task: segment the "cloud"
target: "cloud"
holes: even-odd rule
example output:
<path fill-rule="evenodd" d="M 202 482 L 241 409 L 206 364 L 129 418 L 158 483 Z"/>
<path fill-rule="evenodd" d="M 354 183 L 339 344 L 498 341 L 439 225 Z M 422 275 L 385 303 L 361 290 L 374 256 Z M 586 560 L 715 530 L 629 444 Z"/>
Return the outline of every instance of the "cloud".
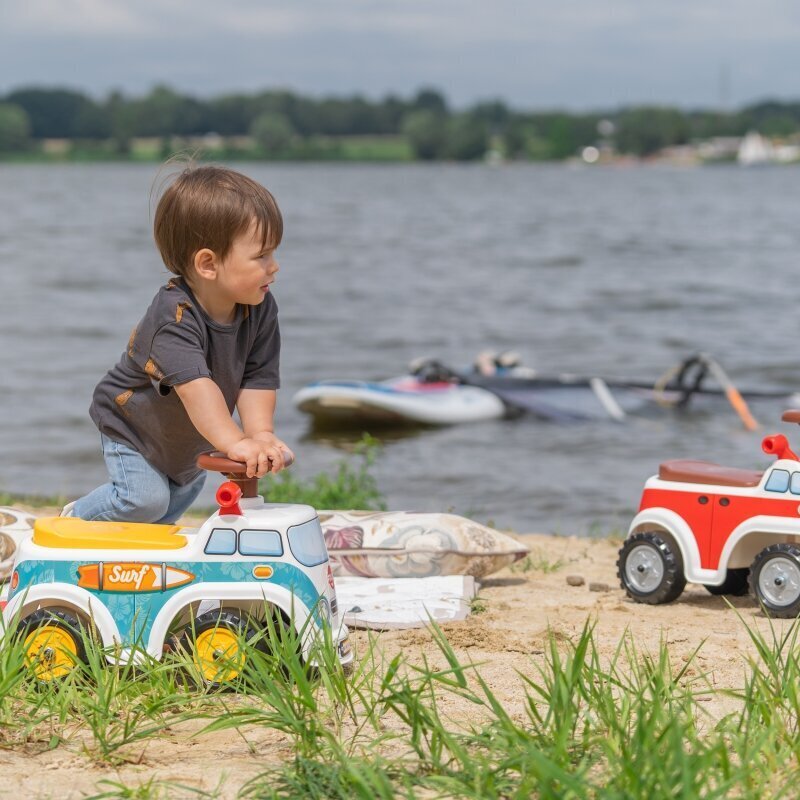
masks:
<path fill-rule="evenodd" d="M 99 0 L 27 0 L 23 3 L 16 3 L 4 11 L 3 28 L 7 34 L 37 36 L 78 34 L 82 36 L 113 35 L 135 36 L 150 33 L 151 27 L 147 18 L 142 16 L 132 4 Z"/>
<path fill-rule="evenodd" d="M 281 86 L 313 94 L 412 92 L 422 85 L 437 85 L 458 104 L 496 95 L 529 107 L 547 105 L 604 106 L 645 100 L 689 105 L 718 101 L 720 69 L 727 67 L 731 76 L 731 99 L 737 102 L 768 94 L 791 95 L 798 64 L 796 43 L 800 38 L 800 4 L 793 0 L 616 0 L 602 4 L 594 0 L 493 0 L 280 0 L 140 0 L 28 0 L 18 3 L 6 1 L 0 26 L 0 91 L 25 83 L 59 83 L 68 75 L 74 86 L 100 94 L 115 86 L 137 94 L 160 82 L 200 95 Z"/>
<path fill-rule="evenodd" d="M 483 41 L 534 42 L 544 40 L 564 42 L 573 38 L 594 37 L 611 30 L 624 30 L 646 39 L 668 36 L 683 40 L 729 38 L 755 40 L 796 38 L 800 31 L 800 4 L 790 0 L 672 0 L 663 3 L 650 0 L 616 0 L 610 3 L 582 0 L 558 3 L 548 1 L 497 0 L 490 4 L 482 0 L 253 0 L 232 0 L 223 5 L 216 0 L 65 0 L 28 0 L 7 6 L 3 26 L 9 32 L 43 35 L 77 33 L 84 37 L 109 34 L 123 36 L 205 35 L 211 33 L 236 33 L 246 37 L 300 36 L 319 33 L 364 33 L 419 37 L 427 41 L 473 43 Z"/>

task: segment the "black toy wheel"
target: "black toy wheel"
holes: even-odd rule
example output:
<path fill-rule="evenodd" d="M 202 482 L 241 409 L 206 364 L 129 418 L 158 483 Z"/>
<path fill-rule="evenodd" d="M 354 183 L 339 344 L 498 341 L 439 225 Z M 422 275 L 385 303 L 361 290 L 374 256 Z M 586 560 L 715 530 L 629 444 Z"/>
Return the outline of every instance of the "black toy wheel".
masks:
<path fill-rule="evenodd" d="M 750 585 L 758 601 L 771 616 L 781 618 L 794 618 L 800 614 L 800 547 L 787 543 L 778 543 L 767 547 L 756 555 L 751 568 Z"/>
<path fill-rule="evenodd" d="M 185 629 L 179 644 L 190 656 L 201 680 L 205 685 L 218 686 L 228 684 L 236 680 L 244 671 L 248 655 L 242 644 L 254 637 L 256 633 L 248 624 L 246 620 L 233 611 L 218 609 L 201 614 Z"/>
<path fill-rule="evenodd" d="M 17 635 L 23 643 L 26 665 L 31 668 L 36 678 L 44 682 L 49 682 L 63 678 L 71 672 L 79 662 L 85 661 L 86 655 L 80 621 L 76 615 L 67 611 L 55 609 L 40 609 L 21 620 L 17 629 Z"/>
<path fill-rule="evenodd" d="M 749 592 L 749 582 L 750 568 L 735 568 L 733 569 L 728 569 L 726 575 L 724 582 L 720 585 L 712 585 L 704 584 L 707 591 L 713 595 L 721 596 L 719 595 L 744 596 Z"/>
<path fill-rule="evenodd" d="M 650 604 L 661 604 L 673 601 L 679 597 L 686 585 L 681 554 L 671 541 L 657 532 L 640 532 L 629 537 L 620 550 L 617 565 L 622 588 L 635 601 Z"/>

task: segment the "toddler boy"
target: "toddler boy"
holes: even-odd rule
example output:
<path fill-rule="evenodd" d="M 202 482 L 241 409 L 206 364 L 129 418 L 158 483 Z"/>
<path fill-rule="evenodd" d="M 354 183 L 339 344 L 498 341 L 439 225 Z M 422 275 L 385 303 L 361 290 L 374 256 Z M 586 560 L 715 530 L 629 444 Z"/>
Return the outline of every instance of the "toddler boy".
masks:
<path fill-rule="evenodd" d="M 294 456 L 272 430 L 279 375 L 280 336 L 276 303 L 270 291 L 279 267 L 274 255 L 283 235 L 283 220 L 275 199 L 264 187 L 238 172 L 214 166 L 189 166 L 173 180 L 158 202 L 154 224 L 155 241 L 166 266 L 176 276 L 161 288 L 130 337 L 126 352 L 95 388 L 90 414 L 99 429 L 110 481 L 66 507 L 64 514 L 90 520 L 174 523 L 201 491 L 205 475 L 195 464 L 198 454 L 214 449 L 246 464 L 247 476 L 260 476 L 284 468 L 284 453 Z M 242 427 L 232 418 L 237 408 Z"/>

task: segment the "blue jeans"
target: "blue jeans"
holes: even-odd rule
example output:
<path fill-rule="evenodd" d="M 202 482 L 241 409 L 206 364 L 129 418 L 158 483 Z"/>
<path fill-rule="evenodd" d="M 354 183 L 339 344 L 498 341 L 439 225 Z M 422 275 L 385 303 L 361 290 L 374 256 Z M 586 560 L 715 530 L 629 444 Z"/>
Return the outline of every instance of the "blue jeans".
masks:
<path fill-rule="evenodd" d="M 173 523 L 185 512 L 201 491 L 205 480 L 205 471 L 188 485 L 180 486 L 149 464 L 141 454 L 124 444 L 115 441 L 101 434 L 103 454 L 111 482 L 103 485 L 76 501 L 70 515 L 89 521 L 106 520 L 148 523 Z"/>

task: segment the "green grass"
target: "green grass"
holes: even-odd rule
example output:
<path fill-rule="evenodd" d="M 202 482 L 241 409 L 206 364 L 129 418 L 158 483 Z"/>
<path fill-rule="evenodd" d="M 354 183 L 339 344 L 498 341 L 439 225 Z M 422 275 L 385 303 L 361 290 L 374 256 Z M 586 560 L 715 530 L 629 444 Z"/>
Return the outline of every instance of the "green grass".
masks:
<path fill-rule="evenodd" d="M 260 480 L 259 489 L 269 502 L 306 503 L 318 509 L 349 509 L 382 510 L 387 507 L 371 470 L 380 451 L 380 446 L 377 440 L 366 434 L 355 447 L 353 457 L 340 460 L 333 474 L 321 473 L 306 480 L 299 479 L 288 469 L 277 476 Z"/>
<path fill-rule="evenodd" d="M 64 505 L 67 501 L 66 497 L 62 495 L 45 496 L 39 495 L 34 495 L 16 494 L 5 492 L 0 492 L 0 505 L 5 506 L 14 506 L 20 504 L 26 505 L 33 508 L 39 508 L 55 506 L 60 507 Z"/>
<path fill-rule="evenodd" d="M 540 572 L 544 574 L 549 574 L 557 571 L 564 567 L 567 562 L 564 558 L 551 559 L 542 552 L 540 548 L 533 548 L 529 554 L 519 561 L 511 565 L 510 570 L 515 573 Z"/>
<path fill-rule="evenodd" d="M 207 798 L 211 799 L 219 796 L 217 792 L 207 792 L 172 781 L 159 781 L 151 778 L 134 786 L 128 786 L 119 781 L 103 780 L 98 782 L 97 788 L 102 788 L 101 792 L 89 796 L 85 800 L 168 800 L 175 797 L 186 798 L 190 797 Z"/>
<path fill-rule="evenodd" d="M 623 635 L 611 657 L 601 655 L 591 621 L 570 642 L 552 635 L 544 652 L 519 675 L 519 700 L 512 711 L 499 699 L 477 665 L 459 658 L 438 626 L 430 625 L 436 652 L 430 658 L 407 651 L 388 657 L 373 638 L 366 642 L 350 675 L 339 666 L 330 635 L 314 651 L 315 668 L 302 663 L 295 634 L 267 628 L 262 640 L 244 643 L 248 666 L 231 690 L 193 687 L 188 654 L 176 652 L 161 663 L 150 660 L 136 668 L 105 665 L 97 652 L 58 685 L 40 685 L 22 666 L 21 645 L 7 640 L 0 652 L 0 744 L 5 750 L 62 749 L 101 765 L 122 764 L 147 743 L 156 748 L 165 728 L 176 731 L 188 721 L 202 722 L 197 738 L 232 729 L 244 739 L 261 727 L 280 731 L 293 755 L 265 761 L 259 773 L 226 788 L 251 798 L 386 798 L 399 797 L 520 798 L 761 798 L 793 797 L 800 772 L 800 670 L 798 622 L 781 635 L 748 629 L 754 655 L 743 663 L 743 681 L 739 688 L 720 688 L 700 669 L 696 652 L 684 661 L 672 657 L 665 642 L 654 652 L 640 651 L 629 635 Z M 100 779 L 95 797 L 168 797 L 173 790 L 211 795 L 152 777 L 135 785 Z M 718 719 L 708 712 L 708 698 L 733 700 L 733 709 Z"/>
<path fill-rule="evenodd" d="M 210 147 L 203 143 L 193 143 L 187 147 L 199 151 L 199 157 L 208 160 L 232 160 L 378 162 L 407 162 L 416 160 L 409 141 L 402 135 L 320 136 L 302 138 L 282 153 L 267 154 L 255 144 L 238 148 L 227 144 L 220 147 Z M 133 139 L 128 152 L 121 152 L 112 140 L 94 142 L 78 140 L 65 142 L 63 150 L 48 152 L 36 145 L 26 152 L 0 152 L 0 163 L 48 163 L 75 162 L 139 162 L 156 163 L 168 158 L 174 149 L 182 149 L 178 136 L 172 143 L 156 138 Z"/>
<path fill-rule="evenodd" d="M 484 613 L 488 610 L 489 606 L 488 600 L 484 597 L 480 595 L 476 595 L 469 601 L 470 613 L 476 615 Z"/>
<path fill-rule="evenodd" d="M 377 439 L 366 434 L 355 446 L 352 456 L 341 459 L 331 473 L 320 473 L 305 480 L 296 477 L 291 470 L 282 471 L 278 476 L 261 479 L 258 490 L 270 502 L 305 503 L 319 509 L 347 509 L 384 510 L 386 506 L 383 496 L 372 473 L 372 468 L 380 453 L 381 446 Z M 43 496 L 15 494 L 0 492 L 0 505 L 13 506 L 21 504 L 35 508 L 64 506 L 68 499 L 63 496 Z M 193 508 L 191 513 L 199 515 L 210 514 L 215 508 Z"/>
<path fill-rule="evenodd" d="M 354 161 L 413 161 L 414 157 L 412 149 L 407 139 L 402 136 L 349 136 L 340 138 L 342 159 Z"/>

